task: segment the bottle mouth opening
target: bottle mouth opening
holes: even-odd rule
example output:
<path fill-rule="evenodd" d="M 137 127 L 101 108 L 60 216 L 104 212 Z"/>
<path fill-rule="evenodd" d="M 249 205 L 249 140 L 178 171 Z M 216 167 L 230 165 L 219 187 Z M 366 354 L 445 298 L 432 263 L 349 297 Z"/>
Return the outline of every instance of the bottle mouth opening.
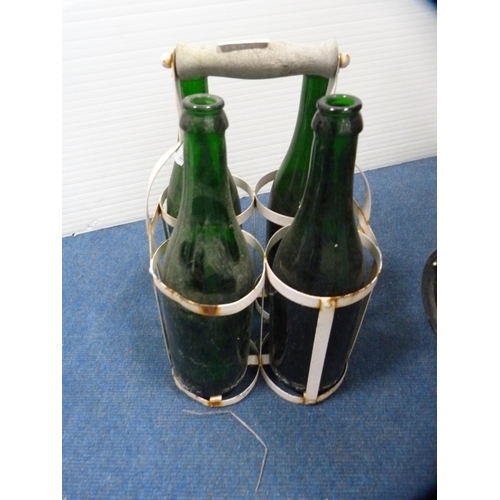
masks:
<path fill-rule="evenodd" d="M 184 98 L 182 102 L 183 108 L 189 112 L 200 113 L 205 113 L 218 112 L 224 107 L 224 103 L 223 99 L 217 96 L 210 94 L 194 94 Z"/>
<path fill-rule="evenodd" d="M 335 114 L 346 114 L 361 111 L 362 103 L 360 99 L 354 96 L 345 94 L 333 94 L 322 97 L 318 102 L 317 106 L 320 111 Z"/>

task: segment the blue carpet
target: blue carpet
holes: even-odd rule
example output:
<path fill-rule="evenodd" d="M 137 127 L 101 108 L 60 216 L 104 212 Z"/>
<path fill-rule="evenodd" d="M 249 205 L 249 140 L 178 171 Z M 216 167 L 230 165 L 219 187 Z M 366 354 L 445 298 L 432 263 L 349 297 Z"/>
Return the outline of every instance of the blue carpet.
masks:
<path fill-rule="evenodd" d="M 261 379 L 248 398 L 226 410 L 206 409 L 178 391 L 171 376 L 148 270 L 148 248 L 144 221 L 63 239 L 63 497 L 68 500 L 85 499 L 357 499 L 423 499 L 435 488 L 437 475 L 436 442 L 436 337 L 424 313 L 420 290 L 422 270 L 428 256 L 436 247 L 436 157 L 367 172 L 373 196 L 371 223 L 383 253 L 383 271 L 374 292 L 344 382 L 337 393 L 321 404 L 305 407 L 287 403 L 274 394 Z M 259 435 L 269 449 L 260 487 L 255 491 L 265 448 L 232 414 L 221 411 L 231 411 Z M 264 225 L 260 220 L 257 233 L 262 239 Z M 194 416 L 184 410 L 203 413 Z"/>

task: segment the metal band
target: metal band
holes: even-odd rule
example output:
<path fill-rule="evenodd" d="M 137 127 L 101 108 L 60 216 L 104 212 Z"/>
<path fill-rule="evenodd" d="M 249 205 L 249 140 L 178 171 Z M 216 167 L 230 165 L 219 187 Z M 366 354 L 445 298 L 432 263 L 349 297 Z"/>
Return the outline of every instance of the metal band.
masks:
<path fill-rule="evenodd" d="M 290 225 L 294 217 L 287 216 L 274 211 L 265 206 L 259 199 L 258 195 L 262 188 L 268 184 L 274 181 L 278 171 L 277 170 L 265 174 L 256 184 L 254 190 L 256 207 L 258 211 L 265 219 L 282 227 Z M 367 177 L 357 164 L 356 169 L 361 174 L 364 186 L 364 199 L 362 209 L 353 198 L 353 207 L 355 214 L 358 218 L 359 224 L 359 228 L 373 240 L 376 242 L 375 236 L 369 224 L 371 212 L 371 191 Z"/>
<path fill-rule="evenodd" d="M 266 219 L 280 226 L 285 226 L 289 225 L 293 221 L 293 217 L 286 216 L 279 213 L 271 210 L 262 203 L 257 196 L 262 187 L 271 182 L 274 182 L 277 172 L 277 170 L 264 175 L 258 182 L 255 187 L 256 204 L 258 212 L 262 214 Z"/>
<path fill-rule="evenodd" d="M 156 163 L 150 175 L 148 182 L 146 200 L 146 223 L 150 249 L 150 258 L 156 249 L 153 233 L 154 230 L 155 220 L 158 214 L 158 206 L 152 218 L 150 218 L 149 205 L 150 193 L 155 180 L 158 174 L 164 166 L 182 145 L 182 142 L 177 142 L 174 146 L 169 149 Z"/>
<path fill-rule="evenodd" d="M 286 401 L 297 404 L 313 404 L 318 403 L 326 399 L 334 393 L 335 393 L 344 380 L 348 367 L 347 363 L 341 378 L 333 387 L 318 395 L 315 400 L 307 399 L 303 396 L 298 396 L 279 387 L 271 378 L 266 371 L 265 364 L 263 364 L 260 371 L 267 385 L 279 396 Z"/>
<path fill-rule="evenodd" d="M 240 226 L 250 218 L 254 211 L 255 201 L 255 193 L 251 186 L 244 180 L 233 175 L 232 177 L 236 186 L 246 192 L 250 199 L 250 203 L 248 207 L 235 218 Z M 167 200 L 168 190 L 168 185 L 161 195 L 159 201 L 160 210 L 164 221 L 172 227 L 175 227 L 177 219 L 168 214 Z"/>
<path fill-rule="evenodd" d="M 328 302 L 322 301 L 318 316 L 310 365 L 308 375 L 306 389 L 304 394 L 305 402 L 315 402 L 319 392 L 320 383 L 330 335 L 335 313 L 335 305 Z"/>
<path fill-rule="evenodd" d="M 251 305 L 260 295 L 264 287 L 265 281 L 265 272 L 261 275 L 252 291 L 240 299 L 232 303 L 220 304 L 203 304 L 197 303 L 186 298 L 164 284 L 156 273 L 158 261 L 162 257 L 166 250 L 169 240 L 166 240 L 156 251 L 150 261 L 149 271 L 153 279 L 154 284 L 159 291 L 172 300 L 181 305 L 188 310 L 197 314 L 208 316 L 223 316 L 235 314 Z M 255 237 L 249 233 L 243 231 L 246 242 L 258 252 L 263 259 L 264 252 L 261 245 Z"/>
<path fill-rule="evenodd" d="M 335 304 L 335 307 L 344 307 L 352 304 L 366 297 L 373 289 L 376 283 L 382 267 L 382 256 L 379 247 L 366 235 L 360 231 L 358 232 L 363 247 L 369 251 L 374 259 L 376 266 L 376 273 L 368 284 L 359 290 L 346 295 L 326 297 L 309 295 L 298 291 L 287 285 L 276 276 L 272 270 L 266 257 L 265 262 L 266 274 L 270 282 L 277 291 L 294 302 L 304 306 L 319 309 L 325 304 Z M 264 254 L 268 255 L 271 248 L 281 240 L 289 230 L 290 225 L 279 230 L 270 238 Z"/>
<path fill-rule="evenodd" d="M 356 164 L 355 167 L 357 171 L 361 174 L 364 185 L 364 200 L 362 209 L 360 209 L 363 215 L 363 217 L 368 223 L 370 218 L 371 212 L 371 192 L 368 180 L 365 174 L 361 168 Z"/>

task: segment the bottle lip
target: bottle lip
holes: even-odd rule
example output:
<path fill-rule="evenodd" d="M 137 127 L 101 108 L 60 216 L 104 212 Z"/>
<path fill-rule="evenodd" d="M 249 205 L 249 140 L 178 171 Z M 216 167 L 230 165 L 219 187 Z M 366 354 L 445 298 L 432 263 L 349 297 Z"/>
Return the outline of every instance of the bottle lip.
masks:
<path fill-rule="evenodd" d="M 324 113 L 336 115 L 342 115 L 355 113 L 360 111 L 362 107 L 362 103 L 360 99 L 354 96 L 346 94 L 333 94 L 324 96 L 318 100 L 317 105 L 318 110 Z"/>
<path fill-rule="evenodd" d="M 193 94 L 186 97 L 182 100 L 182 106 L 188 113 L 197 114 L 207 114 L 216 113 L 223 109 L 224 105 L 223 99 L 216 95 L 205 93 L 201 93 L 197 94 Z"/>

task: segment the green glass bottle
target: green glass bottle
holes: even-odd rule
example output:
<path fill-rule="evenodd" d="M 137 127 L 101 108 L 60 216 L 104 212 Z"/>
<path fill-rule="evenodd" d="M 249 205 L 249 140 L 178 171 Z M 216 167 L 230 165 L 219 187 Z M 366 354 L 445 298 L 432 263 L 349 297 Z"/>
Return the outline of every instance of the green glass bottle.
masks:
<path fill-rule="evenodd" d="M 303 77 L 301 96 L 296 124 L 292 140 L 284 159 L 278 170 L 270 192 L 268 205 L 269 209 L 281 214 L 294 217 L 296 213 L 305 188 L 313 139 L 313 132 L 311 128 L 311 123 L 316 110 L 316 102 L 326 94 L 329 82 L 327 78 L 312 75 Z M 267 240 L 281 227 L 271 222 L 267 222 Z"/>
<path fill-rule="evenodd" d="M 362 104 L 358 98 L 346 95 L 330 95 L 319 99 L 312 125 L 314 137 L 309 174 L 300 207 L 287 233 L 278 246 L 272 266 L 273 271 L 282 282 L 303 293 L 318 296 L 339 296 L 357 291 L 366 284 L 364 252 L 358 233 L 352 202 L 354 173 L 358 136 L 363 127 L 360 111 Z M 318 314 L 318 310 L 296 304 L 274 290 L 270 294 L 270 364 L 277 377 L 295 390 L 304 391 L 306 387 Z M 351 305 L 336 309 L 319 389 L 323 391 L 332 387 L 342 376 L 361 320 L 362 302 L 357 302 Z"/>
<path fill-rule="evenodd" d="M 167 213 L 177 219 L 181 201 L 183 177 L 183 156 L 181 150 L 175 156 L 167 194 Z M 180 81 L 180 88 L 182 98 L 195 94 L 202 93 L 208 93 L 208 83 L 206 77 L 199 77 Z M 240 200 L 237 188 L 232 177 L 229 175 L 229 182 L 232 200 L 235 211 L 237 215 L 241 213 L 241 207 Z"/>
<path fill-rule="evenodd" d="M 163 283 L 185 298 L 200 304 L 211 305 L 231 303 L 247 295 L 253 288 L 254 280 L 252 259 L 241 229 L 237 222 L 229 187 L 225 140 L 225 131 L 228 125 L 221 98 L 207 94 L 196 94 L 183 99 L 180 126 L 184 133 L 183 194 L 176 225 L 168 244 L 163 267 L 159 271 Z M 224 394 L 236 386 L 245 374 L 248 359 L 252 313 L 252 305 L 234 315 L 220 316 L 208 316 L 191 312 L 165 296 L 166 326 L 167 341 L 174 374 L 186 389 L 200 396 L 208 398 Z"/>

